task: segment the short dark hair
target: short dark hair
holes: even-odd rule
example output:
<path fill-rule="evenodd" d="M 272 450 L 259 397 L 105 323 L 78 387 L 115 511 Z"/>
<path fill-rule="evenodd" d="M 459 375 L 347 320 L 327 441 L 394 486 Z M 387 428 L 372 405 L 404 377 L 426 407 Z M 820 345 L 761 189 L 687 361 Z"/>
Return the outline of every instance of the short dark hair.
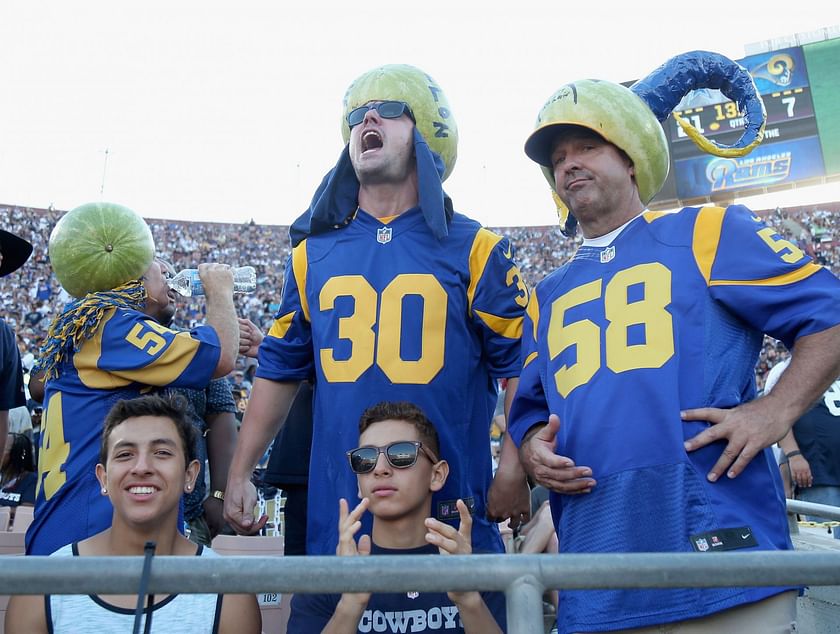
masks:
<path fill-rule="evenodd" d="M 179 394 L 171 394 L 167 396 L 147 395 L 132 399 L 118 401 L 107 414 L 104 423 L 101 443 L 99 460 L 101 464 L 106 465 L 108 450 L 108 440 L 113 429 L 127 419 L 145 416 L 161 417 L 171 419 L 182 441 L 186 465 L 198 458 L 196 445 L 197 433 L 187 416 L 187 400 Z"/>
<path fill-rule="evenodd" d="M 384 401 L 366 409 L 361 416 L 359 424 L 359 436 L 374 423 L 390 420 L 403 421 L 412 424 L 417 431 L 421 442 L 437 456 L 440 457 L 439 437 L 433 424 L 426 416 L 420 407 L 410 402 L 402 401 L 396 402 Z"/>

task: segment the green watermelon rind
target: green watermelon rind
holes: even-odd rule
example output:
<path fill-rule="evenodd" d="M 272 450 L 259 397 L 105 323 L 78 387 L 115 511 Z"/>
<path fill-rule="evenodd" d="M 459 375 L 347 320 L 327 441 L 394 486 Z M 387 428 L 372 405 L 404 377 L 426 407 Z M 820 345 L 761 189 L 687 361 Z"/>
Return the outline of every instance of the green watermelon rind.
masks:
<path fill-rule="evenodd" d="M 51 233 L 48 246 L 50 261 L 55 274 L 62 287 L 72 296 L 81 297 L 90 292 L 110 290 L 144 274 L 154 259 L 154 243 L 150 228 L 140 215 L 125 206 L 111 203 L 88 203 L 71 210 L 60 219 Z M 113 247 L 109 252 L 107 245 Z"/>

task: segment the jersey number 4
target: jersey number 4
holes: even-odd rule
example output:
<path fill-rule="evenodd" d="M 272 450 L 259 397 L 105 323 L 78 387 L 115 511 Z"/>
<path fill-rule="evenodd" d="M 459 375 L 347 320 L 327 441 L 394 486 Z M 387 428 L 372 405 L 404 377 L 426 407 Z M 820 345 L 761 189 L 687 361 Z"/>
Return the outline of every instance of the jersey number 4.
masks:
<path fill-rule="evenodd" d="M 37 490 L 39 494 L 43 487 L 45 499 L 49 500 L 67 482 L 64 467 L 70 452 L 70 444 L 64 440 L 62 403 L 61 392 L 56 392 L 50 398 L 47 405 L 38 463 L 38 473 Z"/>
<path fill-rule="evenodd" d="M 548 332 L 548 351 L 552 360 L 570 347 L 575 346 L 576 362 L 570 365 L 563 365 L 554 374 L 557 391 L 565 398 L 575 388 L 588 382 L 602 366 L 602 332 L 598 324 L 588 319 L 566 322 L 567 312 L 586 303 L 603 299 L 605 316 L 608 324 L 603 333 L 606 366 L 615 373 L 636 369 L 660 367 L 674 355 L 674 342 L 672 316 L 666 309 L 671 300 L 671 271 L 659 262 L 635 266 L 619 272 L 603 288 L 603 281 L 599 279 L 574 288 L 552 302 Z M 635 326 L 644 327 L 644 343 L 628 345 L 628 331 Z M 628 288 L 640 284 L 642 300 L 628 301 Z"/>

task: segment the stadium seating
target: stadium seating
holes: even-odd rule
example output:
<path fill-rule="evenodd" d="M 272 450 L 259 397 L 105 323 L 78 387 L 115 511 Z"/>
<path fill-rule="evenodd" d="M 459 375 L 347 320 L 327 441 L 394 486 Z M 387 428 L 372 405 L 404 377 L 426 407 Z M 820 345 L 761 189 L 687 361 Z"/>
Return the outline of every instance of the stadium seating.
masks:
<path fill-rule="evenodd" d="M 7 531 L 10 521 L 10 511 L 9 507 L 0 507 L 0 531 Z"/>
<path fill-rule="evenodd" d="M 25 550 L 25 533 L 21 532 L 9 532 L 0 532 L 0 556 L 9 555 L 22 555 Z"/>
<path fill-rule="evenodd" d="M 252 556 L 259 557 L 283 555 L 283 536 L 243 536 L 219 535 L 212 541 L 212 549 L 220 555 L 231 556 Z M 262 618 L 262 629 L 265 634 L 285 634 L 289 615 L 291 596 L 277 593 L 260 593 L 258 597 Z"/>
<path fill-rule="evenodd" d="M 33 520 L 34 507 L 30 506 L 18 506 L 15 515 L 14 519 L 9 528 L 10 531 L 16 532 L 25 533 L 29 526 Z"/>

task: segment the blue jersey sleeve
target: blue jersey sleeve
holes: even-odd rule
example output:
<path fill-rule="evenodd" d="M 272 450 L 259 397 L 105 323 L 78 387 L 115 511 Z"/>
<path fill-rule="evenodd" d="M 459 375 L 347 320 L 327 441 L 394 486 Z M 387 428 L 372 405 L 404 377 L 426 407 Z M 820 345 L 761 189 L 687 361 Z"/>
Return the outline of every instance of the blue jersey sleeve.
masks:
<path fill-rule="evenodd" d="M 168 386 L 201 389 L 208 384 L 217 365 L 221 353 L 218 337 L 214 329 L 207 326 L 197 328 L 190 332 L 181 332 L 168 329 L 140 312 L 116 310 L 105 318 L 93 338 L 87 341 L 72 359 L 81 380 L 88 388 L 113 389 L 135 382 L 155 386 Z"/>
<path fill-rule="evenodd" d="M 313 346 L 308 303 L 306 296 L 306 280 L 308 264 L 306 250 L 308 241 L 304 240 L 293 251 L 286 263 L 281 304 L 272 327 L 260 346 L 256 376 L 276 381 L 292 381 L 310 379 L 314 374 Z"/>
<path fill-rule="evenodd" d="M 537 330 L 539 323 L 539 309 L 538 298 L 540 289 L 539 285 L 531 295 L 524 321 L 521 348 L 522 370 L 520 374 L 518 387 L 511 408 L 508 429 L 512 439 L 517 446 L 521 445 L 522 439 L 529 429 L 536 424 L 548 421 L 549 413 L 539 370 L 537 338 Z"/>
<path fill-rule="evenodd" d="M 782 341 L 790 348 L 797 338 L 824 330 L 840 323 L 840 281 L 827 270 L 818 265 L 795 245 L 781 236 L 744 206 L 734 205 L 726 209 L 706 208 L 699 214 L 694 233 L 693 248 L 698 265 L 706 280 L 713 298 L 750 325 Z"/>
<path fill-rule="evenodd" d="M 519 341 L 521 336 L 524 312 L 528 302 L 528 290 L 514 259 L 513 248 L 509 240 L 485 229 L 480 229 L 477 233 L 470 255 L 470 269 L 471 279 L 468 291 L 471 317 L 482 338 L 491 376 L 498 378 L 519 376 Z"/>

